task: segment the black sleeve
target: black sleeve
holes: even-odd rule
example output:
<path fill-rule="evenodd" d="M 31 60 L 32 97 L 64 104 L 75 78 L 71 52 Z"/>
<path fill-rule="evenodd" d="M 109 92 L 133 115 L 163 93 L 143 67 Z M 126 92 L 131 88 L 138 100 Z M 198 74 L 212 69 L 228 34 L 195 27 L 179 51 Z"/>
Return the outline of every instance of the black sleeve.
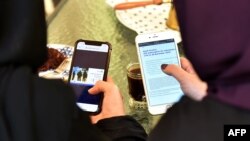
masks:
<path fill-rule="evenodd" d="M 36 136 L 37 136 L 36 140 L 43 141 L 105 141 L 110 140 L 103 133 L 92 124 L 88 115 L 84 112 L 78 109 L 75 103 L 75 97 L 74 93 L 71 88 L 65 85 L 62 81 L 56 80 L 48 80 L 36 78 L 34 82 L 34 86 L 35 94 L 33 98 L 35 118 L 34 120 L 36 128 Z"/>
<path fill-rule="evenodd" d="M 96 127 L 92 124 L 88 115 L 80 109 L 76 107 L 75 109 L 74 116 L 72 124 L 70 139 L 70 141 L 111 141 L 111 139 L 110 139 L 106 136 Z"/>
<path fill-rule="evenodd" d="M 100 130 L 114 141 L 145 141 L 147 137 L 147 135 L 144 129 L 135 119 L 130 116 L 118 116 L 120 117 L 115 117 L 104 119 L 99 121 L 96 125 Z"/>
<path fill-rule="evenodd" d="M 144 130 L 142 126 L 135 120 L 132 117 L 126 116 L 115 117 L 101 120 L 94 126 L 91 122 L 89 116 L 78 108 L 75 103 L 75 99 L 73 91 L 62 82 L 54 80 L 36 79 L 34 86 L 40 88 L 33 88 L 36 90 L 36 94 L 34 95 L 35 113 L 37 129 L 37 134 L 38 138 L 43 138 L 47 141 L 49 140 L 74 141 L 105 141 L 109 140 L 120 141 L 142 141 L 146 140 L 147 135 Z M 46 136 L 46 138 L 43 137 Z"/>

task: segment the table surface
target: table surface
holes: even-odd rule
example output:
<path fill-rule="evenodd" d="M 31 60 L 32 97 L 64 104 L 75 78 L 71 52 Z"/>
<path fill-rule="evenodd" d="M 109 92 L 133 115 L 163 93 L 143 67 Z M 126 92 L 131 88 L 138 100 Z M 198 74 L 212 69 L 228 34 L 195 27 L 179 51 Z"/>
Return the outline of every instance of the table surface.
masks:
<path fill-rule="evenodd" d="M 53 19 L 48 22 L 48 44 L 65 44 L 73 46 L 76 40 L 81 39 L 92 40 L 107 41 L 112 44 L 112 52 L 109 71 L 108 75 L 112 77 L 119 88 L 124 98 L 124 102 L 126 109 L 127 114 L 131 115 L 143 125 L 148 133 L 155 125 L 159 119 L 160 119 L 161 115 L 155 116 L 150 115 L 147 110 L 139 110 L 133 109 L 129 107 L 129 102 L 128 87 L 126 73 L 126 67 L 129 63 L 138 61 L 135 44 L 135 37 L 137 33 L 129 29 L 120 23 L 117 19 L 115 15 L 115 11 L 105 3 L 105 0 L 68 0 L 64 4 L 53 18 Z"/>

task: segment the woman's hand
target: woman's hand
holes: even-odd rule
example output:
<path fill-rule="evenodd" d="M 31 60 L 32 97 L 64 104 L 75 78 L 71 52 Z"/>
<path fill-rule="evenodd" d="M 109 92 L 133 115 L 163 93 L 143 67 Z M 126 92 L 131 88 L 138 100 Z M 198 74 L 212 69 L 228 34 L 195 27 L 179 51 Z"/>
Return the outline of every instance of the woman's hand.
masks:
<path fill-rule="evenodd" d="M 207 87 L 207 83 L 201 80 L 196 73 L 192 65 L 189 61 L 188 59 L 182 57 L 180 58 L 181 66 L 182 68 L 179 67 L 173 64 L 162 64 L 161 69 L 162 67 L 163 72 L 176 78 L 179 82 L 181 86 L 182 91 L 188 96 L 193 99 L 199 101 L 203 99 L 206 95 Z"/>
<path fill-rule="evenodd" d="M 91 117 L 92 123 L 96 124 L 99 120 L 103 119 L 117 116 L 121 116 L 125 115 L 125 112 L 123 104 L 122 96 L 119 91 L 118 87 L 114 84 L 112 79 L 109 77 L 108 77 L 106 82 L 104 81 L 98 81 L 95 85 L 95 86 L 90 89 L 89 88 L 89 93 L 92 94 L 97 94 L 101 92 L 105 93 L 104 94 L 104 97 L 102 107 L 102 111 L 98 115 L 92 116 Z"/>

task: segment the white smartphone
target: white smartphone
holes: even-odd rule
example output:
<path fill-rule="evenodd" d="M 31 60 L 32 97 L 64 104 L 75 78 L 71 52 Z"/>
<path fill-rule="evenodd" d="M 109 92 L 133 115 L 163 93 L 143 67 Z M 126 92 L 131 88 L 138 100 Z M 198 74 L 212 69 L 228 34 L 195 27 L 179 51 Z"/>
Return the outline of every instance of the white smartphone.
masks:
<path fill-rule="evenodd" d="M 153 115 L 162 114 L 166 112 L 167 108 L 179 100 L 183 94 L 182 90 L 181 90 L 179 82 L 173 77 L 165 74 L 161 69 L 161 64 L 173 64 L 180 65 L 179 55 L 177 45 L 173 37 L 170 36 L 169 33 L 163 32 L 158 33 L 144 34 L 139 34 L 136 38 L 136 42 L 138 57 L 140 64 L 143 81 L 144 88 L 147 101 L 148 107 L 149 112 Z"/>
<path fill-rule="evenodd" d="M 111 51 L 111 45 L 107 42 L 96 41 L 82 40 L 81 39 L 76 41 L 75 46 L 72 62 L 70 70 L 68 82 L 72 87 L 76 94 L 76 98 L 77 103 L 76 103 L 79 108 L 89 113 L 90 114 L 97 114 L 101 112 L 102 102 L 103 98 L 103 94 L 101 93 L 96 95 L 92 95 L 88 93 L 88 89 L 92 88 L 98 80 L 106 80 L 108 70 Z"/>

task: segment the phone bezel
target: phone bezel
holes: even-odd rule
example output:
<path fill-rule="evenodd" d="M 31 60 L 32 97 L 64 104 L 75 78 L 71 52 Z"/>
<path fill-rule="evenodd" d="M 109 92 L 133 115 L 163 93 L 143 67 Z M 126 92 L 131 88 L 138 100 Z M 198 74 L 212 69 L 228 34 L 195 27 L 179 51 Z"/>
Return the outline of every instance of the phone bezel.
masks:
<path fill-rule="evenodd" d="M 74 61 L 75 57 L 75 53 L 77 49 L 77 45 L 81 42 L 83 42 L 87 45 L 91 45 L 102 46 L 100 45 L 104 44 L 108 45 L 107 60 L 106 61 L 104 74 L 103 79 L 105 81 L 107 80 L 108 70 L 109 67 L 111 54 L 112 48 L 111 44 L 108 42 L 100 41 L 88 40 L 80 39 L 76 41 L 74 46 L 74 50 L 71 63 L 70 68 L 69 74 L 68 81 L 67 81 L 70 86 L 70 80 L 72 72 L 72 64 Z M 100 113 L 102 109 L 103 95 L 103 93 L 101 93 L 101 99 L 99 104 L 98 105 L 97 111 L 93 112 L 84 110 L 86 112 L 92 115 L 96 115 Z M 81 108 L 77 106 L 78 108 L 82 109 Z M 75 104 L 77 105 L 77 103 Z"/>
<path fill-rule="evenodd" d="M 142 64 L 141 58 L 142 60 L 142 58 L 140 54 L 139 47 L 139 43 L 142 43 L 155 41 L 171 39 L 173 39 L 175 38 L 172 36 L 168 34 L 170 33 L 164 32 L 159 32 L 157 33 L 141 34 L 137 35 L 135 40 L 136 44 L 138 58 L 140 65 L 141 68 L 143 67 Z M 141 73 L 142 73 L 144 87 L 145 91 L 145 95 L 147 100 L 148 110 L 150 114 L 155 115 L 161 114 L 165 113 L 167 109 L 171 106 L 173 105 L 171 104 L 167 104 L 152 106 L 150 106 L 149 101 L 149 97 L 147 91 L 146 81 L 144 77 L 144 73 L 143 69 L 141 69 Z M 181 67 L 179 53 L 176 41 L 174 40 L 175 44 L 176 52 L 178 54 L 177 57 L 178 63 Z"/>

